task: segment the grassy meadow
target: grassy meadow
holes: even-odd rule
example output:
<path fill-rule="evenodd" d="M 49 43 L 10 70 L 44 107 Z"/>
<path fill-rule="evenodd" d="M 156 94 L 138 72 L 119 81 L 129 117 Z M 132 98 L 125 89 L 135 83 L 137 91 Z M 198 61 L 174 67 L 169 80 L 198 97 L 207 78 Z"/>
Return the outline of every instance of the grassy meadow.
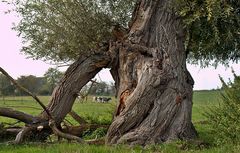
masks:
<path fill-rule="evenodd" d="M 190 152 L 219 153 L 234 152 L 238 153 L 240 149 L 240 145 L 226 144 L 221 145 L 223 146 L 217 146 L 213 145 L 214 134 L 211 129 L 211 126 L 207 124 L 206 119 L 204 113 L 209 107 L 213 107 L 219 104 L 220 100 L 220 95 L 219 91 L 195 91 L 193 97 L 193 114 L 192 119 L 195 126 L 199 134 L 199 140 L 204 141 L 205 145 L 196 145 L 195 142 L 185 142 L 181 141 L 158 145 L 150 146 L 143 148 L 139 146 L 132 147 L 120 145 L 113 146 L 95 145 L 83 145 L 75 143 L 61 142 L 37 143 L 31 143 L 20 145 L 12 145 L 0 144 L 0 152 L 7 153 L 18 153 L 29 152 L 36 153 L 40 152 L 53 153 L 96 153 L 108 152 L 113 153 L 129 153 L 127 152 L 136 153 L 148 153 L 155 152 L 153 153 Z M 114 100 L 110 103 L 101 103 L 91 102 L 92 98 L 90 96 L 87 102 L 82 103 L 77 100 L 74 105 L 73 110 L 89 122 L 99 123 L 104 124 L 110 124 L 112 117 L 112 112 L 117 103 Z M 35 115 L 39 114 L 41 110 L 40 106 L 30 97 L 5 97 L 4 99 L 0 98 L 0 107 L 9 107 L 29 113 Z M 3 117 L 0 117 L 0 122 L 7 123 L 12 123 L 16 122 L 15 120 Z M 50 96 L 40 96 L 40 99 L 46 104 L 48 103 Z M 69 116 L 66 117 L 67 121 L 77 125 L 77 123 Z"/>

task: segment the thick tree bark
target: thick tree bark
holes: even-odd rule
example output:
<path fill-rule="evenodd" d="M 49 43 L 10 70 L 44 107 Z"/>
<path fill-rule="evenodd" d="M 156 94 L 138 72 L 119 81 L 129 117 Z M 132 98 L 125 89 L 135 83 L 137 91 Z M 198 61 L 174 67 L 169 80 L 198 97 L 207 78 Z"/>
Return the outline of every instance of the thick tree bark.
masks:
<path fill-rule="evenodd" d="M 185 33 L 181 20 L 173 11 L 170 7 L 171 3 L 167 0 L 140 0 L 137 4 L 128 36 L 119 49 L 119 59 L 115 66 L 111 71 L 117 86 L 119 105 L 113 122 L 108 131 L 106 142 L 110 144 L 121 143 L 146 145 L 152 143 L 159 143 L 176 139 L 188 139 L 195 138 L 197 134 L 191 121 L 192 109 L 192 90 L 194 82 L 186 67 L 186 55 L 184 47 Z"/>
<path fill-rule="evenodd" d="M 82 87 L 88 83 L 102 68 L 107 66 L 111 60 L 110 56 L 104 53 L 98 54 L 100 53 L 95 53 L 95 54 L 87 57 L 83 56 L 69 67 L 61 81 L 59 85 L 54 89 L 51 100 L 47 107 L 54 119 L 54 120 L 58 126 L 65 117 L 71 110 L 75 100 Z M 43 112 L 40 117 L 47 120 L 48 118 L 46 112 Z"/>
<path fill-rule="evenodd" d="M 7 108 L 0 108 L 0 116 L 3 116 L 17 119 L 24 122 L 29 124 L 21 130 L 17 135 L 14 143 L 20 143 L 24 141 L 25 136 L 32 132 L 31 134 L 36 134 L 39 136 L 35 136 L 36 139 L 43 140 L 52 132 L 56 134 L 61 137 L 68 139 L 75 140 L 82 143 L 84 141 L 78 137 L 74 136 L 70 134 L 64 133 L 58 129 L 58 128 L 65 117 L 71 110 L 73 104 L 78 94 L 82 87 L 90 81 L 102 68 L 107 66 L 111 62 L 111 58 L 109 54 L 105 52 L 108 48 L 108 46 L 102 46 L 99 51 L 95 52 L 89 56 L 82 56 L 75 62 L 69 67 L 61 81 L 61 82 L 55 89 L 52 95 L 52 99 L 46 108 L 41 101 L 37 97 L 17 83 L 14 80 L 7 72 L 0 68 L 0 71 L 5 75 L 18 87 L 30 95 L 43 107 L 44 111 L 40 115 L 36 117 L 17 111 Z"/>
<path fill-rule="evenodd" d="M 106 141 L 109 144 L 123 143 L 144 145 L 152 143 L 159 143 L 176 139 L 191 139 L 196 137 L 197 133 L 191 121 L 192 109 L 192 90 L 194 82 L 186 67 L 186 55 L 184 47 L 185 33 L 180 17 L 176 15 L 171 7 L 171 0 L 138 0 L 130 26 L 129 33 L 125 36 L 121 35 L 121 37 L 116 36 L 117 41 L 111 42 L 107 48 L 102 49 L 99 52 L 87 57 L 83 56 L 69 67 L 60 83 L 55 89 L 52 95 L 52 99 L 47 107 L 57 126 L 70 111 L 77 96 L 82 87 L 88 82 L 104 67 L 110 67 L 112 76 L 115 80 L 119 105 L 116 111 L 114 119 L 108 131 Z M 39 117 L 48 122 L 48 116 L 46 112 L 42 112 Z"/>

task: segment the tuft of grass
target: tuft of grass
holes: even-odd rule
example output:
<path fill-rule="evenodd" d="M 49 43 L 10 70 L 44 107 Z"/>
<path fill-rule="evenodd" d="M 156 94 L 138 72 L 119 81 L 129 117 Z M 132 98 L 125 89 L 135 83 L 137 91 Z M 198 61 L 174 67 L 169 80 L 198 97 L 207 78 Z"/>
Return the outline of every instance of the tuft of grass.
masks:
<path fill-rule="evenodd" d="M 152 145 L 144 147 L 136 146 L 132 147 L 121 145 L 107 146 L 109 145 L 91 145 L 72 143 L 63 142 L 57 143 L 35 143 L 19 145 L 12 145 L 0 144 L 0 153 L 21 153 L 25 152 L 40 153 L 44 152 L 49 153 L 129 153 L 184 153 L 188 152 L 201 153 L 227 153 L 229 152 L 238 153 L 240 149 L 240 145 L 234 144 L 223 144 L 220 146 L 214 146 L 214 140 L 215 134 L 211 126 L 206 121 L 206 117 L 203 115 L 206 108 L 211 107 L 217 106 L 219 103 L 220 91 L 195 91 L 193 95 L 193 122 L 199 134 L 198 140 L 192 142 L 182 141 L 178 141 L 165 144 L 156 145 Z M 81 103 L 76 101 L 72 109 L 76 112 L 82 117 L 89 122 L 93 123 L 110 124 L 112 119 L 112 114 L 116 105 L 116 102 L 106 103 L 97 103 L 90 101 L 85 102 Z M 35 101 L 30 97 L 6 97 L 4 102 L 0 97 L 0 107 L 11 107 L 31 114 L 36 115 L 42 111 L 40 110 L 21 107 L 17 106 L 27 106 L 36 107 L 41 109 Z M 103 129 L 99 129 L 90 132 L 86 131 L 85 135 L 85 139 L 90 139 L 98 137 L 102 137 L 107 132 Z M 4 117 L 0 117 L 0 122 L 10 122 L 12 123 L 16 121 Z M 40 96 L 41 100 L 46 104 L 49 102 L 50 96 Z M 76 125 L 79 125 L 69 116 L 67 116 L 67 120 Z"/>
<path fill-rule="evenodd" d="M 19 145 L 4 145 L 0 144 L 0 153 L 23 153 L 27 152 L 38 153 L 89 153 L 192 153 L 190 152 L 199 153 L 239 153 L 240 145 L 225 144 L 221 146 L 217 147 L 204 148 L 200 148 L 195 144 L 194 143 L 182 142 L 176 141 L 178 142 L 167 143 L 169 144 L 154 145 L 143 147 L 139 146 L 129 147 L 131 146 L 119 145 L 112 146 L 102 145 L 90 145 L 74 143 L 69 143 L 65 142 L 61 143 L 53 143 L 55 144 L 49 143 L 50 144 L 44 143 L 27 144 Z"/>

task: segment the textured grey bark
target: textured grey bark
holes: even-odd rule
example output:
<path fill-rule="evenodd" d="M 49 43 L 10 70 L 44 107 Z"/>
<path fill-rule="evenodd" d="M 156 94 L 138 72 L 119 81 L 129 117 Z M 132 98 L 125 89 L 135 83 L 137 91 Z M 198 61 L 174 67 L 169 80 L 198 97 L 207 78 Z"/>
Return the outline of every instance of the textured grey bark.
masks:
<path fill-rule="evenodd" d="M 105 50 L 87 57 L 83 56 L 77 61 L 69 67 L 60 83 L 55 89 L 52 95 L 52 99 L 47 107 L 58 125 L 70 111 L 77 96 L 77 94 L 85 84 L 91 80 L 103 67 L 110 67 L 112 75 L 115 81 L 119 105 L 116 111 L 113 122 L 109 128 L 106 139 L 106 143 L 111 144 L 123 143 L 144 145 L 164 142 L 176 139 L 191 139 L 196 137 L 197 133 L 191 121 L 192 109 L 192 90 L 194 82 L 186 67 L 186 55 L 184 47 L 185 32 L 180 19 L 171 8 L 171 0 L 138 0 L 130 26 L 129 32 L 125 37 L 121 37 L 117 41 L 111 42 Z M 44 112 L 39 116 L 47 120 L 47 116 Z"/>
<path fill-rule="evenodd" d="M 152 143 L 159 143 L 176 139 L 191 139 L 197 136 L 196 131 L 191 121 L 192 109 L 192 90 L 194 82 L 186 67 L 186 55 L 184 47 L 185 32 L 181 23 L 181 19 L 176 16 L 170 7 L 170 1 L 164 0 L 140 0 L 137 5 L 128 37 L 124 41 L 119 49 L 118 56 L 118 63 L 115 63 L 115 67 L 111 70 L 113 77 L 117 83 L 117 96 L 119 101 L 119 105 L 113 122 L 108 131 L 106 142 L 110 144 L 122 143 L 146 145 Z"/>
<path fill-rule="evenodd" d="M 83 56 L 69 67 L 64 76 L 61 80 L 60 84 L 54 89 L 51 100 L 47 107 L 48 109 L 51 113 L 56 123 L 57 124 L 61 124 L 60 123 L 71 110 L 75 100 L 78 95 L 78 94 L 82 87 L 88 83 L 102 68 L 107 66 L 110 61 L 111 58 L 106 54 L 102 53 L 100 54 L 96 53 L 96 54 L 86 57 Z M 41 113 L 41 117 L 46 119 L 48 118 L 45 112 Z"/>

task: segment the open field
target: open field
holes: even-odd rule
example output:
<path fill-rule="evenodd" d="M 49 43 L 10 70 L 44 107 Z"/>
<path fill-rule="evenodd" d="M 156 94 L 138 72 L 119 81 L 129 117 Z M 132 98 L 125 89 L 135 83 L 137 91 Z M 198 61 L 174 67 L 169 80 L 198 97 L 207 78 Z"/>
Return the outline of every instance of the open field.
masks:
<path fill-rule="evenodd" d="M 92 98 L 90 97 L 89 97 L 87 102 L 82 103 L 78 100 L 77 99 L 73 107 L 73 110 L 88 121 L 90 122 L 95 121 L 98 123 L 106 124 L 109 123 L 110 125 L 112 117 L 111 114 L 114 109 L 116 105 L 116 103 L 112 101 L 111 103 L 100 103 L 92 102 Z M 24 97 L 5 97 L 4 100 L 0 97 L 0 107 L 8 107 L 34 115 L 38 115 L 42 110 L 39 104 L 35 102 L 32 98 L 33 97 L 26 96 Z M 49 101 L 51 97 L 49 96 L 39 96 L 40 99 L 46 106 Z M 0 117 L 0 122 L 14 122 L 15 120 L 3 117 Z M 74 124 L 77 124 L 71 117 L 67 116 L 67 120 Z"/>
<path fill-rule="evenodd" d="M 214 146 L 212 142 L 213 142 L 214 133 L 212 133 L 211 128 L 206 122 L 206 118 L 203 114 L 207 109 L 209 107 L 213 107 L 219 103 L 219 91 L 195 91 L 193 98 L 193 122 L 196 127 L 199 134 L 199 140 L 202 140 L 208 145 L 200 146 L 194 143 L 184 142 L 175 142 L 167 144 L 145 147 L 147 148 L 142 148 L 137 146 L 132 148 L 125 146 L 114 146 L 80 145 L 75 143 L 71 143 L 63 142 L 61 143 L 27 144 L 15 146 L 0 144 L 0 152 L 8 153 L 9 152 L 20 153 L 27 152 L 38 153 L 36 152 L 63 153 L 74 153 L 87 152 L 85 153 L 102 152 L 122 153 L 131 152 L 164 152 L 168 153 L 175 152 L 206 152 L 210 153 L 215 152 L 220 152 L 224 153 L 229 152 L 239 152 L 240 148 L 240 145 L 224 144 L 220 147 Z M 73 108 L 78 114 L 84 118 L 89 122 L 95 122 L 105 124 L 111 124 L 112 112 L 116 104 L 114 101 L 110 103 L 98 103 L 92 102 L 90 97 L 88 102 L 82 103 L 76 101 Z M 36 115 L 41 112 L 41 110 L 37 103 L 32 100 L 31 97 L 6 97 L 3 101 L 0 97 L 0 107 L 11 107 L 31 114 Z M 2 117 L 0 117 L 0 122 L 12 122 L 13 124 L 14 120 Z M 48 102 L 50 97 L 46 96 L 39 97 L 46 105 Z M 67 120 L 72 123 L 77 124 L 68 115 Z"/>

